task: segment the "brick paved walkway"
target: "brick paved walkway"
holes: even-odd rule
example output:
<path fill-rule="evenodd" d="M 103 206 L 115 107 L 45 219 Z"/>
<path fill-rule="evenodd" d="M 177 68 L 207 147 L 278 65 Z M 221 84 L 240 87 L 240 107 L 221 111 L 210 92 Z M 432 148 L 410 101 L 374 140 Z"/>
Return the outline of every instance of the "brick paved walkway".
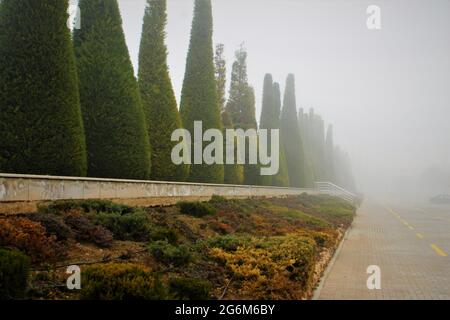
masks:
<path fill-rule="evenodd" d="M 366 202 L 360 209 L 346 240 L 319 293 L 319 299 L 450 299 L 450 207 L 413 206 L 409 207 L 391 205 L 387 207 Z M 369 290 L 366 284 L 368 276 L 366 270 L 369 265 L 378 265 L 381 269 L 381 290 Z"/>

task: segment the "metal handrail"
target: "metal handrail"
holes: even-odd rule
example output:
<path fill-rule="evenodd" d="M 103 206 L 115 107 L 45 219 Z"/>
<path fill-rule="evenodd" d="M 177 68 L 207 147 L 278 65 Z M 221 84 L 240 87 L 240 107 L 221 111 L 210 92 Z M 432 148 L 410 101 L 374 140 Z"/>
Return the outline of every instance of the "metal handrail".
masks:
<path fill-rule="evenodd" d="M 359 202 L 358 201 L 359 196 L 331 182 L 316 182 L 315 184 L 317 189 L 319 193 L 334 196 L 342 199 L 348 202 L 355 203 Z"/>

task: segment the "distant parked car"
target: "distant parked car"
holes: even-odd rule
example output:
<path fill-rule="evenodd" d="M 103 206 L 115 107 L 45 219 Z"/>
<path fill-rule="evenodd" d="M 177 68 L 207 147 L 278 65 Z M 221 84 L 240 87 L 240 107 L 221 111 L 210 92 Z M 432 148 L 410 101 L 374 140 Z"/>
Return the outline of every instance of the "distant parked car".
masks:
<path fill-rule="evenodd" d="M 431 198 L 430 201 L 431 203 L 440 204 L 450 204 L 450 195 L 448 194 L 442 194 Z"/>

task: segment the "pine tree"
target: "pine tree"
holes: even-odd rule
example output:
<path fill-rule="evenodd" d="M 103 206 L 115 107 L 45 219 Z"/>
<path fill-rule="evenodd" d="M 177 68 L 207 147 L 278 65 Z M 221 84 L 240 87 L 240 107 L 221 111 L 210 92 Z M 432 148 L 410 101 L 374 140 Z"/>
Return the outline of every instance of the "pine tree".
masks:
<path fill-rule="evenodd" d="M 311 187 L 313 183 L 312 174 L 307 165 L 306 157 L 297 118 L 295 90 L 295 82 L 294 75 L 290 74 L 287 79 L 286 84 L 283 107 L 281 115 L 281 134 L 285 152 L 291 187 Z"/>
<path fill-rule="evenodd" d="M 221 113 L 225 112 L 226 94 L 226 74 L 227 70 L 226 67 L 226 63 L 224 55 L 225 51 L 225 48 L 223 44 L 217 44 L 216 47 L 214 59 L 215 67 L 215 73 L 217 92 L 217 96 L 219 108 Z"/>
<path fill-rule="evenodd" d="M 220 112 L 218 103 L 216 82 L 215 77 L 214 54 L 212 39 L 213 26 L 211 0 L 196 0 L 192 25 L 190 44 L 187 58 L 185 76 L 182 90 L 181 105 L 180 110 L 183 124 L 194 138 L 193 126 L 194 128 L 194 121 L 202 121 L 203 130 L 214 129 L 222 130 Z M 189 179 L 191 181 L 199 182 L 222 183 L 224 180 L 224 166 L 219 164 L 210 165 L 204 164 L 200 165 L 196 164 L 192 164 Z"/>
<path fill-rule="evenodd" d="M 230 116 L 235 129 L 241 129 L 245 130 L 252 129 L 257 129 L 257 125 L 255 113 L 255 96 L 254 89 L 248 84 L 247 69 L 247 53 L 242 45 L 235 55 L 237 60 L 233 63 L 232 69 L 232 73 L 229 94 L 229 98 L 226 106 L 226 110 Z M 247 140 L 246 146 L 246 150 L 244 170 L 244 183 L 250 185 L 257 185 L 259 182 L 260 173 L 259 166 L 254 164 L 249 164 L 249 145 Z"/>
<path fill-rule="evenodd" d="M 150 169 L 150 146 L 138 86 L 133 71 L 122 28 L 122 23 L 117 0 L 80 0 L 79 4 L 82 20 L 81 29 L 74 30 L 74 43 L 79 77 L 81 105 L 85 125 L 88 154 L 88 172 L 90 176 L 114 178 L 141 179 L 149 179 Z"/>
<path fill-rule="evenodd" d="M 38 1 L 34 0 L 2 0 L 0 4 L 0 155 L 0 171 L 11 173 L 86 176 L 86 148 L 79 100 L 77 78 L 73 50 L 70 37 L 70 32 L 67 26 L 67 1 L 53 0 Z"/>
<path fill-rule="evenodd" d="M 217 89 L 219 109 L 221 110 L 221 115 L 224 137 L 226 137 L 226 129 L 235 129 L 231 118 L 225 107 L 226 100 L 225 96 L 226 84 L 226 62 L 224 56 L 224 45 L 219 43 L 216 47 L 215 58 L 214 57 Z M 224 183 L 229 184 L 242 184 L 244 179 L 243 166 L 236 163 L 234 164 L 225 164 L 224 165 L 225 172 L 224 179 Z M 228 140 L 224 140 L 224 161 L 226 161 L 227 149 Z M 234 156 L 237 160 L 237 149 L 236 145 L 237 141 L 235 138 Z"/>
<path fill-rule="evenodd" d="M 179 142 L 171 142 L 172 132 L 181 127 L 181 122 L 167 64 L 167 49 L 165 43 L 165 28 L 167 20 L 166 7 L 166 0 L 147 0 L 147 7 L 145 12 L 142 33 L 139 55 L 139 70 L 138 74 L 141 97 L 148 130 L 149 141 L 151 149 L 151 179 L 167 181 L 183 181 L 187 178 L 189 165 L 174 165 L 171 159 L 172 148 Z"/>

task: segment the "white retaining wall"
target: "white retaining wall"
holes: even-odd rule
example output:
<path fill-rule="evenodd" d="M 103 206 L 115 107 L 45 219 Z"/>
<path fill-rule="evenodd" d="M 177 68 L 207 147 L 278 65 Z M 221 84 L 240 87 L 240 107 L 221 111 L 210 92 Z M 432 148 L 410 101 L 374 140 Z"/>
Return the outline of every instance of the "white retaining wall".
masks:
<path fill-rule="evenodd" d="M 297 195 L 305 192 L 312 194 L 318 193 L 313 189 L 303 189 L 274 187 L 208 184 L 148 181 L 70 177 L 5 174 L 0 174 L 0 203 L 14 202 L 47 201 L 75 199 L 127 199 L 181 197 L 209 197 L 213 195 L 218 195 L 228 197 L 273 196 Z"/>

